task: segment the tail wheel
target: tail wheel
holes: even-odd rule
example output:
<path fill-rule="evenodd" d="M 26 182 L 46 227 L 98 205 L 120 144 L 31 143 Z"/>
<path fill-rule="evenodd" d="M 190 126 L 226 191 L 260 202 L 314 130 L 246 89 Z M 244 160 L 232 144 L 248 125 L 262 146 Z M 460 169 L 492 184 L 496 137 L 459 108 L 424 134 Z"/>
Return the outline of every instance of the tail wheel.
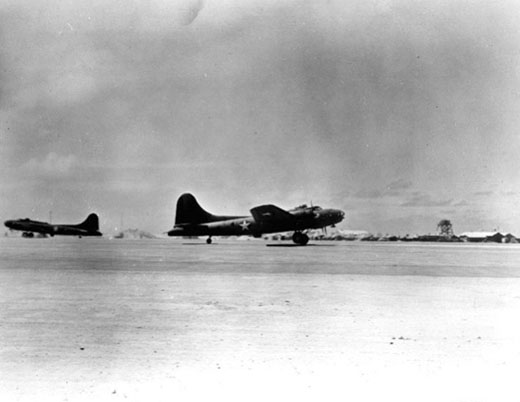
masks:
<path fill-rule="evenodd" d="M 293 242 L 300 245 L 305 245 L 308 243 L 309 239 L 309 237 L 305 234 L 301 232 L 295 232 L 292 237 Z"/>
<path fill-rule="evenodd" d="M 211 244 L 212 242 L 212 241 L 211 237 L 208 237 L 208 239 L 206 241 L 207 244 Z"/>

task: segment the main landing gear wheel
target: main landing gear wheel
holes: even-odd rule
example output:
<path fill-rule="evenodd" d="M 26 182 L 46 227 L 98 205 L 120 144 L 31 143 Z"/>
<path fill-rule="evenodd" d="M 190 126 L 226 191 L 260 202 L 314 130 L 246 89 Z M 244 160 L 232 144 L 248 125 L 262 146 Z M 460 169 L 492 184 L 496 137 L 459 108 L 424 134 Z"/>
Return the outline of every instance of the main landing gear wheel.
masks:
<path fill-rule="evenodd" d="M 207 244 L 211 244 L 212 242 L 212 241 L 211 237 L 208 237 L 208 239 L 206 241 Z"/>
<path fill-rule="evenodd" d="M 308 243 L 309 239 L 309 237 L 305 234 L 301 232 L 295 232 L 292 237 L 293 242 L 299 245 L 305 245 Z"/>

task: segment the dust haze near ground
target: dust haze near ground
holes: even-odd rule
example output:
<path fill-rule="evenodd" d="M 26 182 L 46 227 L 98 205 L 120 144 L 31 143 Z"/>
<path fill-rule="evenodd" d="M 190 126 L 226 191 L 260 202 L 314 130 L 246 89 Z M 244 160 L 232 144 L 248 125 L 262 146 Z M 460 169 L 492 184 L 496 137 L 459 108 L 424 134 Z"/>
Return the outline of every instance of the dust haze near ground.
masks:
<path fill-rule="evenodd" d="M 378 244 L 319 242 L 307 247 L 266 247 L 264 241 L 224 241 L 208 246 L 201 240 L 110 241 L 106 239 L 10 239 L 0 239 L 0 399 L 30 401 L 252 400 L 461 401 L 516 401 L 516 375 L 520 368 L 520 277 L 519 273 L 520 247 L 513 245 L 444 245 Z"/>

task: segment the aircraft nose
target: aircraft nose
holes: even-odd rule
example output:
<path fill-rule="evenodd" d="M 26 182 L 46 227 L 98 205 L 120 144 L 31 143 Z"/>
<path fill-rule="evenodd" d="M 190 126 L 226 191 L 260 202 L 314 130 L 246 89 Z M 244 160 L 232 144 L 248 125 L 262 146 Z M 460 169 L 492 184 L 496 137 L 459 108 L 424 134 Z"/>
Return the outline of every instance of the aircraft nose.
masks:
<path fill-rule="evenodd" d="M 4 222 L 4 225 L 9 228 L 12 226 L 13 221 L 12 220 L 8 220 Z"/>

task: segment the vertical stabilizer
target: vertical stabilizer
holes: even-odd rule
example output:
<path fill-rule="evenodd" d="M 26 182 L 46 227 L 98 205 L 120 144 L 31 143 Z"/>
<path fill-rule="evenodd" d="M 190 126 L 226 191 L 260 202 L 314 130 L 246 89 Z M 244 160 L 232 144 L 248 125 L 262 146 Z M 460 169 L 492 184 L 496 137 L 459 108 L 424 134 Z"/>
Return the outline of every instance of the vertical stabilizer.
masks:
<path fill-rule="evenodd" d="M 82 229 L 84 229 L 90 232 L 95 232 L 99 231 L 99 220 L 97 214 L 93 213 L 91 213 L 83 222 L 76 226 Z"/>
<path fill-rule="evenodd" d="M 211 221 L 213 216 L 202 208 L 192 194 L 186 193 L 180 196 L 177 202 L 176 210 L 175 225 L 190 224 L 198 224 Z"/>

